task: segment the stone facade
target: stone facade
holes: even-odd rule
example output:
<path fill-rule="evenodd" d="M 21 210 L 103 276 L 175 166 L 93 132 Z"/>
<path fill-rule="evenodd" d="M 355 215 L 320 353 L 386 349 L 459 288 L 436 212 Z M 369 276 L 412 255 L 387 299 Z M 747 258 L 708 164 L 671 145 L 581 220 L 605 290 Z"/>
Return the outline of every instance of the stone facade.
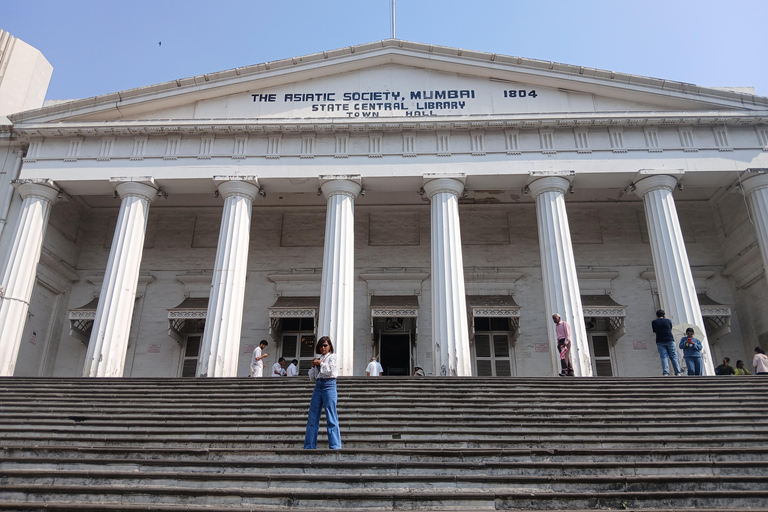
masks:
<path fill-rule="evenodd" d="M 670 312 L 673 322 L 693 322 L 708 334 L 708 373 L 724 355 L 750 363 L 753 346 L 768 342 L 767 285 L 764 275 L 763 172 L 768 169 L 768 98 L 549 63 L 390 40 L 383 42 L 197 77 L 85 101 L 74 101 L 13 115 L 6 151 L 25 151 L 17 187 L 56 187 L 25 320 L 19 317 L 18 355 L 7 375 L 117 375 L 149 377 L 248 375 L 252 348 L 262 339 L 270 340 L 268 367 L 281 355 L 307 360 L 313 337 L 331 334 L 344 354 L 345 374 L 363 375 L 370 355 L 381 355 L 390 373 L 410 373 L 416 363 L 433 375 L 556 375 L 557 361 L 551 313 L 558 312 L 574 326 L 574 364 L 579 375 L 647 376 L 660 374 L 650 322 L 659 306 Z M 85 371 L 86 363 L 107 359 L 102 342 L 119 352 L 124 360 L 107 373 Z M 140 187 L 146 204 L 128 218 L 121 210 L 128 189 Z M 22 226 L 26 209 L 18 197 L 9 217 L 9 227 Z M 120 324 L 125 345 L 99 327 L 100 318 Z M 11 255 L 12 237 L 8 228 L 0 240 L 2 253 Z"/>

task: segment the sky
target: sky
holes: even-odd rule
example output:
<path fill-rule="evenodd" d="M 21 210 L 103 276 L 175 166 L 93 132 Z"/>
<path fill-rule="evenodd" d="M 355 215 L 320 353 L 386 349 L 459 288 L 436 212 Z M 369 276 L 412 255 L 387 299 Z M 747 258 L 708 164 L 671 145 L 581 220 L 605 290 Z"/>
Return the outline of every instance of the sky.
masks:
<path fill-rule="evenodd" d="M 390 0 L 0 0 L 0 27 L 40 50 L 55 68 L 46 99 L 79 99 L 239 67 L 391 38 Z M 760 96 L 768 96 L 768 0 L 395 0 L 397 39 L 543 60 L 710 86 L 754 86 Z"/>

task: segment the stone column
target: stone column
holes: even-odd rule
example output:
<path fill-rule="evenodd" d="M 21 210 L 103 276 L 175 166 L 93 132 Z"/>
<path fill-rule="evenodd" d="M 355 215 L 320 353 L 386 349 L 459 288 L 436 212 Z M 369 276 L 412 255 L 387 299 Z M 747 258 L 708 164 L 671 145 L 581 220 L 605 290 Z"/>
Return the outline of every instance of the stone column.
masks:
<path fill-rule="evenodd" d="M 116 190 L 122 201 L 95 318 L 89 343 L 82 375 L 86 377 L 123 377 L 124 366 L 143 250 L 149 206 L 157 194 L 157 189 L 146 182 L 123 182 L 117 185 Z"/>
<path fill-rule="evenodd" d="M 332 179 L 323 183 L 320 188 L 327 199 L 327 208 L 318 327 L 318 337 L 329 336 L 339 357 L 339 375 L 353 376 L 354 321 L 354 202 L 361 189 L 361 185 L 353 181 L 342 179 Z"/>
<path fill-rule="evenodd" d="M 219 193 L 225 198 L 207 315 L 200 352 L 197 375 L 201 377 L 236 377 L 237 373 L 249 248 L 252 205 L 260 191 L 258 185 L 252 182 L 240 181 L 226 181 L 218 185 Z"/>
<path fill-rule="evenodd" d="M 0 304 L 0 376 L 13 376 L 31 298 L 46 229 L 52 204 L 57 198 L 59 190 L 51 180 L 44 182 L 25 182 L 18 186 L 18 190 L 23 200 L 21 210 L 12 241 L 2 272 Z"/>
<path fill-rule="evenodd" d="M 556 313 L 571 326 L 572 333 L 571 348 L 571 360 L 575 376 L 592 376 L 591 357 L 584 319 L 574 255 L 571 241 L 569 225 L 564 197 L 570 186 L 570 181 L 561 177 L 544 177 L 536 180 L 529 184 L 529 189 L 536 201 L 537 220 L 545 300 L 547 331 L 556 366 L 556 372 L 560 371 L 555 328 L 550 317 Z"/>
<path fill-rule="evenodd" d="M 699 303 L 672 193 L 678 179 L 667 175 L 656 175 L 641 179 L 635 185 L 635 193 L 643 199 L 655 272 L 661 307 L 673 324 L 688 323 L 697 325 L 704 334 L 702 357 L 703 375 L 714 375 L 714 368 Z"/>
<path fill-rule="evenodd" d="M 748 200 L 761 254 L 766 278 L 768 278 L 768 174 L 760 174 L 747 178 L 742 184 L 742 189 Z"/>
<path fill-rule="evenodd" d="M 423 188 L 431 203 L 431 258 L 432 334 L 434 351 L 433 366 L 433 374 L 439 376 L 472 376 L 469 340 L 462 249 L 458 206 L 458 197 L 463 191 L 464 185 L 461 180 L 450 178 L 437 178 L 425 183 Z"/>

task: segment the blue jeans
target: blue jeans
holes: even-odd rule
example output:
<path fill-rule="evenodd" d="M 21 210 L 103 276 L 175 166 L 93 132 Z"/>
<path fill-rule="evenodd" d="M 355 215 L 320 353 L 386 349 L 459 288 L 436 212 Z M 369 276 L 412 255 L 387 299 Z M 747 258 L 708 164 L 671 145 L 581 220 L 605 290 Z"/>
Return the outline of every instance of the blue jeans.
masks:
<path fill-rule="evenodd" d="M 680 375 L 681 371 L 677 357 L 676 349 L 674 341 L 670 341 L 666 342 L 657 342 L 656 345 L 660 356 L 663 373 L 663 375 L 669 375 L 669 365 L 667 359 L 671 360 L 676 375 Z"/>
<path fill-rule="evenodd" d="M 688 371 L 688 376 L 695 375 L 702 375 L 703 368 L 702 365 L 702 357 L 685 357 L 686 366 Z"/>
<path fill-rule="evenodd" d="M 326 418 L 329 446 L 332 449 L 341 449 L 342 447 L 336 407 L 337 403 L 337 391 L 335 379 L 317 379 L 310 405 L 304 443 L 304 449 L 316 449 L 318 432 L 321 413 L 321 407 L 324 406 Z"/>

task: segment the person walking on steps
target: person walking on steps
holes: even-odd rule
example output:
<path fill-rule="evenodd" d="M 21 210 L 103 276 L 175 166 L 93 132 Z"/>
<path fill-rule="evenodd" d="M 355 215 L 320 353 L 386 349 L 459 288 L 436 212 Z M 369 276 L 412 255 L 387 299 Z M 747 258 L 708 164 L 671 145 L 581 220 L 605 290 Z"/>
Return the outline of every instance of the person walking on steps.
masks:
<path fill-rule="evenodd" d="M 653 331 L 656 335 L 656 345 L 661 361 L 663 376 L 669 376 L 669 365 L 668 360 L 672 362 L 675 375 L 680 375 L 681 371 L 677 356 L 674 337 L 672 333 L 672 322 L 665 318 L 665 311 L 660 309 L 656 313 L 657 319 L 652 321 L 652 327 Z"/>
<path fill-rule="evenodd" d="M 258 347 L 254 348 L 252 359 L 250 377 L 263 377 L 263 372 L 264 364 L 263 359 L 270 355 L 262 352 L 268 346 L 268 342 L 265 340 L 261 340 Z"/>
<path fill-rule="evenodd" d="M 571 327 L 566 321 L 562 320 L 559 314 L 555 313 L 552 317 L 553 321 L 555 324 L 557 342 L 562 372 L 558 375 L 563 376 L 574 376 L 574 371 L 572 365 L 570 356 L 571 342 Z"/>
<path fill-rule="evenodd" d="M 338 374 L 338 360 L 333 348 L 333 344 L 328 336 L 323 336 L 318 341 L 315 347 L 315 352 L 321 356 L 312 360 L 312 367 L 308 373 L 311 381 L 315 382 L 315 387 L 311 398 L 304 443 L 304 449 L 316 449 L 321 410 L 324 406 L 326 418 L 329 445 L 330 449 L 341 449 L 342 446 L 337 411 L 337 390 L 336 381 Z"/>

